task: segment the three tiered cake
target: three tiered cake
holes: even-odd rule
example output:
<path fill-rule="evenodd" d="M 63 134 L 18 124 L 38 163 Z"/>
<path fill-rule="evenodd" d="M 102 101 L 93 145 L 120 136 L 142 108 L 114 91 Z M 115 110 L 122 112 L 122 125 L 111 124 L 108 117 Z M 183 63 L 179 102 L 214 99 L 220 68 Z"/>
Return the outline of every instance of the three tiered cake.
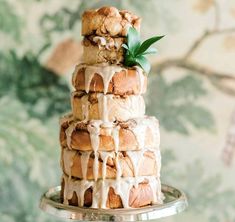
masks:
<path fill-rule="evenodd" d="M 61 166 L 63 171 L 61 196 L 64 204 L 97 208 L 136 208 L 155 203 L 162 204 L 162 198 L 160 178 L 161 158 L 159 147 L 160 143 L 159 124 L 155 117 L 145 116 L 145 103 L 142 95 L 146 92 L 147 78 L 143 70 L 139 66 L 127 67 L 123 65 L 125 50 L 121 45 L 127 41 L 127 33 L 130 26 L 140 31 L 140 18 L 127 11 L 120 11 L 113 7 L 104 7 L 97 10 L 90 10 L 85 12 L 82 17 L 82 33 L 84 37 L 83 44 L 84 51 L 82 64 L 78 64 L 73 74 L 72 83 L 75 90 L 71 95 L 72 113 L 61 118 L 60 142 L 62 147 L 61 158 Z"/>

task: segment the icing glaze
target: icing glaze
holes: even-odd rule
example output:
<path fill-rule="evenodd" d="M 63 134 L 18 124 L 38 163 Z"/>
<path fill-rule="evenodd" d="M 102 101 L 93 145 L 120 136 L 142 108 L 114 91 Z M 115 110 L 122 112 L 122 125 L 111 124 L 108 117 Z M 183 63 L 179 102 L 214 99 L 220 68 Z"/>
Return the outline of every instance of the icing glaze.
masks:
<path fill-rule="evenodd" d="M 114 75 L 119 72 L 124 71 L 127 73 L 127 68 L 121 66 L 115 65 L 108 65 L 104 63 L 92 65 L 88 65 L 83 63 L 78 65 L 77 65 L 73 74 L 73 78 L 72 80 L 74 84 L 78 71 L 82 68 L 86 69 L 85 70 L 85 90 L 87 94 L 90 90 L 90 84 L 95 74 L 99 74 L 102 78 L 104 87 L 104 94 L 107 94 L 108 88 L 111 81 Z M 137 70 L 137 74 L 139 79 L 140 93 L 143 93 L 145 79 L 144 76 L 145 75 L 143 69 L 137 66 L 133 68 Z M 104 39 L 100 41 L 104 43 Z"/>
<path fill-rule="evenodd" d="M 153 138 L 153 145 L 151 145 L 157 149 L 159 149 L 160 145 L 160 136 L 159 125 L 157 119 L 154 117 L 145 117 L 143 118 L 136 118 L 132 119 L 135 123 L 137 123 L 132 126 L 130 126 L 130 130 L 132 131 L 136 138 L 138 145 L 139 150 L 140 150 L 146 147 L 146 133 L 149 129 Z M 116 153 L 119 149 L 119 137 L 120 125 L 116 124 L 116 125 L 110 122 L 106 122 L 106 123 L 101 120 L 91 120 L 90 122 L 89 120 L 87 127 L 90 134 L 90 136 L 92 147 L 94 147 L 98 146 L 98 145 L 94 143 L 98 143 L 99 139 L 97 135 L 102 130 L 106 130 L 104 131 L 108 133 L 106 135 L 112 136 L 114 143 Z M 68 148 L 71 148 L 71 137 L 76 128 L 76 125 L 80 122 L 73 121 L 75 122 L 70 122 L 69 126 L 65 131 L 67 139 L 67 144 Z M 152 147 L 147 147 L 150 148 Z"/>
<path fill-rule="evenodd" d="M 91 152 L 92 151 L 89 151 L 85 152 L 81 152 L 81 161 L 82 175 L 83 179 L 87 179 L 87 174 L 88 164 Z"/>
<path fill-rule="evenodd" d="M 71 150 L 67 149 L 63 149 L 62 161 L 62 165 L 65 171 L 64 171 L 71 179 L 71 168 L 73 167 L 74 163 L 74 158 L 77 154 L 78 155 L 80 156 L 80 160 L 82 175 L 81 179 L 87 179 L 87 175 L 89 159 L 92 152 L 90 151 L 86 152 L 82 151 Z M 150 151 L 154 154 L 155 162 L 155 166 L 157 170 L 156 175 L 156 177 L 160 177 L 161 161 L 161 155 L 159 150 L 155 149 L 151 149 L 145 148 L 145 149 L 138 151 L 127 151 L 126 153 L 130 160 L 133 167 L 133 171 L 134 177 L 140 176 L 139 175 L 139 170 L 140 164 L 143 160 L 143 159 L 145 152 Z M 121 167 L 119 159 L 119 152 L 117 152 L 97 151 L 97 157 L 99 157 L 102 161 L 102 178 L 106 180 L 107 173 L 106 175 L 107 163 L 109 157 L 112 158 L 115 163 L 116 168 L 113 169 L 116 170 L 116 179 L 120 179 L 124 173 L 125 169 Z M 94 168 L 99 166 L 99 163 L 94 162 L 93 167 L 93 172 L 97 172 Z M 96 181 L 98 175 L 94 175 L 95 178 L 96 176 Z"/>
<path fill-rule="evenodd" d="M 109 189 L 112 187 L 114 190 L 114 192 L 120 196 L 124 208 L 130 208 L 129 203 L 130 190 L 133 187 L 144 181 L 148 181 L 149 184 L 152 190 L 153 195 L 152 198 L 152 202 L 162 203 L 162 194 L 158 192 L 161 188 L 161 184 L 160 184 L 158 179 L 154 176 L 138 177 L 134 178 L 132 177 L 122 178 L 118 180 L 114 179 L 99 180 L 95 181 L 81 180 L 70 179 L 65 175 L 63 175 L 64 185 L 64 191 L 63 200 L 64 204 L 68 204 L 70 199 L 72 199 L 73 193 L 76 193 L 78 200 L 78 206 L 84 206 L 84 196 L 85 192 L 88 188 L 92 187 L 93 192 L 92 193 L 92 208 L 106 208 L 106 203 L 108 196 Z"/>
<path fill-rule="evenodd" d="M 81 96 L 79 92 L 72 92 L 72 107 L 74 116 L 79 119 L 85 121 L 92 119 L 98 119 L 102 120 L 104 124 L 108 124 L 108 122 L 110 126 L 115 120 L 124 121 L 134 118 L 139 118 L 144 116 L 145 112 L 145 103 L 143 97 L 140 95 L 132 95 L 125 97 L 116 96 L 112 94 L 108 94 L 106 95 L 102 93 L 96 93 L 97 100 L 98 106 L 98 113 L 94 113 L 93 111 L 90 111 L 92 105 L 94 110 L 95 104 L 91 104 L 89 101 L 89 95 L 85 94 Z M 89 108 L 82 108 L 84 107 L 91 107 Z M 81 112 L 78 111 L 81 109 Z"/>
<path fill-rule="evenodd" d="M 143 149 L 144 150 L 136 151 L 128 151 L 126 152 L 129 157 L 131 160 L 133 166 L 134 174 L 135 178 L 138 174 L 139 170 L 139 165 L 141 161 L 141 160 L 143 157 L 144 151 L 147 151 Z"/>
<path fill-rule="evenodd" d="M 99 165 L 98 158 L 99 157 L 98 154 L 99 143 L 100 125 L 103 122 L 99 121 L 90 121 L 90 123 L 87 128 L 90 134 L 91 145 L 93 149 L 95 157 L 94 161 L 93 172 L 94 177 L 95 181 L 97 180 L 98 176 L 98 169 Z"/>

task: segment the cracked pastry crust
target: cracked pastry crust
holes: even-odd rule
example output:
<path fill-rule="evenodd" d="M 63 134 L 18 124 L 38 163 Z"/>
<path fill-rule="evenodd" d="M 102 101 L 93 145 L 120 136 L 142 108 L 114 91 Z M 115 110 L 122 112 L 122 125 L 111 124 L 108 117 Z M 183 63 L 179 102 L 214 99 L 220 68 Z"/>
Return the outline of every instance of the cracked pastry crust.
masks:
<path fill-rule="evenodd" d="M 66 148 L 62 150 L 62 154 L 61 163 L 63 171 L 66 175 L 71 176 L 75 178 L 82 179 L 94 180 L 94 166 L 98 167 L 97 172 L 97 179 L 114 179 L 118 176 L 123 177 L 146 176 L 150 176 L 157 175 L 160 171 L 161 163 L 160 152 L 156 150 L 147 150 L 147 149 L 142 152 L 138 151 L 130 151 L 135 152 L 132 157 L 132 153 L 126 152 L 118 152 L 117 154 L 114 152 L 98 152 L 98 163 L 95 163 L 95 156 L 93 152 L 88 153 L 74 150 L 70 150 Z"/>
<path fill-rule="evenodd" d="M 137 29 L 138 30 L 140 30 L 140 27 L 141 19 L 137 16 L 126 10 L 121 10 L 120 12 L 117 8 L 113 7 L 102 7 L 102 8 L 95 10 L 88 10 L 83 13 L 82 18 L 82 35 L 85 36 L 94 34 L 100 36 L 106 36 L 108 35 L 113 37 L 118 36 L 126 36 L 128 31 L 128 27 L 133 27 Z"/>
<path fill-rule="evenodd" d="M 83 62 L 87 64 L 105 63 L 118 64 L 122 63 L 124 61 L 125 51 L 123 47 L 122 48 L 122 44 L 126 42 L 126 39 L 122 37 L 112 37 L 108 36 L 104 37 L 91 35 L 92 36 L 86 36 L 83 41 Z"/>
<path fill-rule="evenodd" d="M 143 118 L 133 119 L 123 122 L 117 122 L 112 126 L 108 127 L 100 125 L 97 128 L 99 135 L 99 144 L 98 151 L 116 151 L 116 141 L 118 141 L 119 146 L 118 151 L 140 150 L 147 147 L 150 148 L 159 148 L 160 144 L 160 136 L 159 125 L 158 120 L 154 117 L 145 117 Z M 83 151 L 93 151 L 91 140 L 91 134 L 89 131 L 90 126 L 94 125 L 94 121 L 83 122 L 77 121 L 72 120 L 71 114 L 61 119 L 60 130 L 60 143 L 63 148 L 68 147 L 72 149 Z"/>
<path fill-rule="evenodd" d="M 74 88 L 78 91 L 86 91 L 87 93 L 92 92 L 96 92 L 112 94 L 117 95 L 134 95 L 143 94 L 146 92 L 147 84 L 147 77 L 142 69 L 138 67 L 123 67 L 123 69 L 115 69 L 115 66 L 105 65 L 100 65 L 97 67 L 94 65 L 81 65 L 77 66 L 73 75 L 72 83 Z M 106 70 L 109 66 L 109 72 L 110 78 L 105 79 L 104 75 L 106 75 L 103 70 Z M 90 82 L 88 82 L 89 76 L 91 74 Z"/>
<path fill-rule="evenodd" d="M 71 96 L 72 112 L 75 119 L 82 120 L 101 120 L 105 122 L 122 121 L 126 121 L 126 120 L 138 117 L 143 117 L 145 113 L 145 103 L 143 97 L 140 95 L 131 95 L 123 97 L 121 96 L 110 94 L 105 95 L 102 93 L 91 93 L 87 94 L 81 91 L 74 91 Z"/>

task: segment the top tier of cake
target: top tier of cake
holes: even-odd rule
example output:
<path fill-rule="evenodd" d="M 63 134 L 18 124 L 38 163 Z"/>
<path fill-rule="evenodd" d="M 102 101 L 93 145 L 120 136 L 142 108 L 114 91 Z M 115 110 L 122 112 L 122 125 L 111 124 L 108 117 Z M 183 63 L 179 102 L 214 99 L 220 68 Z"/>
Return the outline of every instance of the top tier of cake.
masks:
<path fill-rule="evenodd" d="M 83 45 L 83 59 L 84 63 L 89 64 L 105 63 L 114 64 L 122 64 L 124 60 L 124 55 L 125 51 L 122 47 L 122 44 L 126 43 L 126 38 L 128 31 L 129 27 L 134 27 L 135 29 L 140 30 L 140 18 L 133 14 L 125 10 L 120 11 L 113 7 L 104 7 L 94 10 L 89 10 L 84 12 L 82 16 L 82 35 L 84 36 Z"/>
<path fill-rule="evenodd" d="M 119 37 L 123 37 L 127 36 L 127 34 L 129 27 L 133 27 L 137 29 L 138 30 L 140 30 L 140 25 L 141 19 L 137 16 L 126 10 L 122 10 L 120 11 L 114 7 L 102 7 L 102 8 L 95 10 L 91 10 L 85 11 L 82 17 L 82 35 L 85 36 L 91 35 L 104 36 Z"/>

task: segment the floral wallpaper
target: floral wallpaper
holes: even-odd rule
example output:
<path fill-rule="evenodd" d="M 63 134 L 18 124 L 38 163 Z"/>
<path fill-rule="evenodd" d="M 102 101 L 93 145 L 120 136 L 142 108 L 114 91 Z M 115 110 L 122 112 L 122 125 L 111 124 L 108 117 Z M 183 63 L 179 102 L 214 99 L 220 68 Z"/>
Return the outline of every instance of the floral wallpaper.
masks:
<path fill-rule="evenodd" d="M 235 222 L 235 216 L 235 62 L 235 0 L 145 0 L 72 0 L 68 1 L 64 0 L 0 0 L 0 222 L 46 222 L 58 220 L 39 211 L 38 204 L 41 193 L 51 186 L 58 185 L 60 181 L 58 130 L 58 117 L 70 109 L 69 93 L 71 89 L 69 81 L 73 69 L 81 55 L 80 17 L 84 9 L 98 7 L 104 5 L 111 5 L 134 11 L 143 18 L 142 31 L 143 38 L 149 37 L 155 34 L 164 34 L 167 36 L 158 45 L 158 56 L 151 57 L 152 70 L 149 76 L 149 88 L 146 97 L 148 114 L 156 116 L 160 120 L 161 128 L 161 146 L 163 156 L 162 173 L 162 182 L 184 189 L 189 199 L 189 208 L 182 214 L 159 220 L 166 222 Z"/>

